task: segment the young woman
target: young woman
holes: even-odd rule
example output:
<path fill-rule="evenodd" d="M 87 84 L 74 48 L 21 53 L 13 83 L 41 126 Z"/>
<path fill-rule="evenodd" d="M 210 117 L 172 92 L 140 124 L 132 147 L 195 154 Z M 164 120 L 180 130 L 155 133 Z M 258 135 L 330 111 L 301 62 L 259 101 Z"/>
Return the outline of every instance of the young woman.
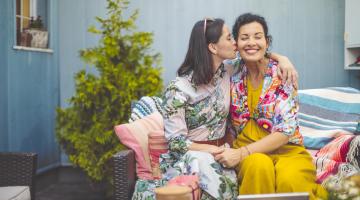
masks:
<path fill-rule="evenodd" d="M 233 144 L 235 149 L 226 149 L 221 153 L 215 155 L 215 159 L 227 167 L 237 167 L 239 182 L 239 194 L 298 192 L 309 192 L 312 200 L 318 195 L 324 195 L 324 191 L 315 181 L 315 167 L 312 162 L 312 158 L 303 146 L 303 139 L 299 131 L 299 125 L 297 117 L 298 107 L 297 91 L 292 84 L 282 84 L 277 75 L 278 63 L 267 56 L 267 50 L 271 43 L 272 38 L 268 33 L 268 28 L 264 17 L 248 13 L 238 17 L 233 28 L 233 34 L 237 42 L 237 46 L 242 59 L 239 70 L 231 79 L 231 98 L 230 113 L 232 124 L 238 135 Z"/>
<path fill-rule="evenodd" d="M 165 135 L 169 145 L 169 153 L 161 156 L 160 166 L 163 172 L 163 180 L 168 180 L 176 176 L 184 174 L 195 174 L 199 176 L 200 182 L 200 187 L 203 191 L 202 199 L 235 199 L 237 195 L 237 180 L 235 171 L 231 169 L 227 169 L 214 160 L 213 154 L 220 152 L 225 144 L 225 133 L 230 103 L 230 78 L 234 70 L 234 66 L 224 64 L 223 60 L 236 58 L 236 54 L 237 50 L 235 42 L 228 28 L 221 19 L 204 19 L 196 23 L 193 28 L 191 33 L 188 50 L 184 61 L 178 70 L 178 77 L 169 84 L 163 95 L 163 104 Z M 147 193 L 138 188 L 154 188 L 142 182 L 137 184 L 134 196 L 140 197 L 136 199 L 154 198 L 153 192 L 148 190 Z M 284 65 L 285 74 L 296 74 L 296 72 L 287 58 L 277 55 L 272 55 Z"/>

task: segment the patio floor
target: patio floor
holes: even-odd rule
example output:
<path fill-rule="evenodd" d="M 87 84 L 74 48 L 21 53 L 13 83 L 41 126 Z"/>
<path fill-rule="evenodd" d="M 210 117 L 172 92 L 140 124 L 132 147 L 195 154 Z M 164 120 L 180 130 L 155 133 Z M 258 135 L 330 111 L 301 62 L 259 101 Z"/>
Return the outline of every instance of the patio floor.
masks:
<path fill-rule="evenodd" d="M 103 193 L 97 192 L 92 189 L 86 177 L 83 172 L 78 169 L 71 167 L 61 167 L 59 168 L 50 170 L 50 171 L 40 175 L 36 176 L 36 200 L 105 200 Z"/>

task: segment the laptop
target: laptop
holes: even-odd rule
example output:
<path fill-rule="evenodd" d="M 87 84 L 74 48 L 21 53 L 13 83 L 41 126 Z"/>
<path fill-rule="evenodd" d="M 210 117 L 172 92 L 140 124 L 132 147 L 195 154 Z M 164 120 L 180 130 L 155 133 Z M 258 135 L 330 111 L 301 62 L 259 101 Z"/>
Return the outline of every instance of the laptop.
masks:
<path fill-rule="evenodd" d="M 298 192 L 294 193 L 282 193 L 264 194 L 245 195 L 239 195 L 237 198 L 237 200 L 309 200 L 309 193 L 303 192 L 305 193 L 301 193 Z"/>

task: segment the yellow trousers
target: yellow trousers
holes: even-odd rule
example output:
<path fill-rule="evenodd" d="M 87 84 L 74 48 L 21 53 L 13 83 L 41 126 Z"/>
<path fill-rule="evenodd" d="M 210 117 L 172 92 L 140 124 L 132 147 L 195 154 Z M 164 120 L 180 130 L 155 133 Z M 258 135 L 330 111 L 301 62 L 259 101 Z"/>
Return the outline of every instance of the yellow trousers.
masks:
<path fill-rule="evenodd" d="M 287 144 L 268 154 L 258 153 L 254 153 L 244 159 L 237 167 L 239 183 L 239 194 L 255 194 L 276 193 L 299 192 L 308 192 L 310 195 L 310 199 L 327 199 L 327 192 L 318 184 L 316 184 L 316 170 L 315 166 L 312 162 L 312 158 L 303 146 L 292 144 Z M 260 140 L 269 134 L 265 130 L 258 126 L 256 122 L 251 119 L 246 125 L 233 144 L 234 148 L 238 148 Z M 250 113 L 257 109 L 258 102 L 262 89 L 262 84 L 257 88 L 253 88 L 249 78 L 247 79 L 248 99 L 247 101 Z"/>
<path fill-rule="evenodd" d="M 286 144 L 270 154 L 256 153 L 252 154 L 244 159 L 237 167 L 239 182 L 239 194 L 258 194 L 275 193 L 298 192 L 308 192 L 310 195 L 310 199 L 327 199 L 327 193 L 320 184 L 316 184 L 316 170 L 314 165 L 312 162 L 312 158 L 303 146 L 294 145 L 290 144 Z M 234 143 L 234 147 L 237 148 L 248 144 L 245 137 L 240 136 Z"/>

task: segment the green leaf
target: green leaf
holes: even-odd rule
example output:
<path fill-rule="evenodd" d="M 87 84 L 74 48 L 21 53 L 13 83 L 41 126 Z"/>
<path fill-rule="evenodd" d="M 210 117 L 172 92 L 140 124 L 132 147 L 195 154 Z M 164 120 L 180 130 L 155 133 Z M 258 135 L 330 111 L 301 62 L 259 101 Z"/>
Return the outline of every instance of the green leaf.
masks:
<path fill-rule="evenodd" d="M 96 34 L 101 34 L 101 30 L 99 30 L 94 26 L 93 25 L 88 28 L 88 32 Z"/>

